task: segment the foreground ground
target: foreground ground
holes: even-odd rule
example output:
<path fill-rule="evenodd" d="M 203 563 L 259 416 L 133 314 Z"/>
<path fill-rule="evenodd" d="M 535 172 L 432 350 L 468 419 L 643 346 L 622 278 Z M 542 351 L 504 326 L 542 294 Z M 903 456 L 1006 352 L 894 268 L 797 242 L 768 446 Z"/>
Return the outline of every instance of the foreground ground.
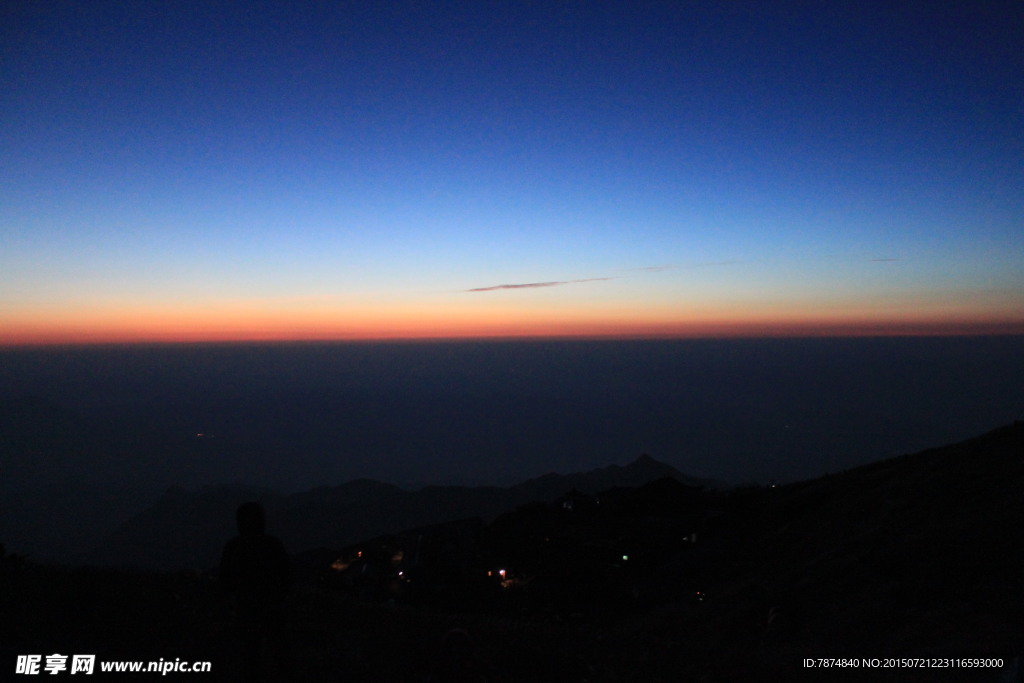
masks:
<path fill-rule="evenodd" d="M 1020 523 L 1024 516 L 1024 424 L 1018 423 L 974 440 L 786 487 L 753 489 L 719 500 L 717 512 L 702 521 L 701 542 L 636 583 L 635 604 L 580 612 L 537 609 L 536 603 L 505 602 L 499 609 L 469 610 L 455 603 L 407 603 L 361 599 L 310 580 L 298 583 L 287 604 L 290 653 L 286 664 L 265 663 L 266 680 L 325 681 L 444 681 L 445 635 L 457 628 L 467 631 L 479 680 L 638 681 L 717 680 L 1021 680 L 1024 649 L 1024 547 Z M 212 577 L 43 567 L 10 555 L 4 559 L 0 600 L 0 666 L 6 680 L 21 654 L 96 654 L 99 660 L 210 660 L 213 672 L 167 677 L 184 680 L 237 680 L 241 657 L 229 603 Z M 1003 660 L 1000 668 L 867 669 L 864 659 L 923 658 L 934 667 L 954 658 Z M 860 667 L 807 670 L 805 659 L 854 658 Z M 608 599 L 599 586 L 590 586 L 595 606 Z"/>

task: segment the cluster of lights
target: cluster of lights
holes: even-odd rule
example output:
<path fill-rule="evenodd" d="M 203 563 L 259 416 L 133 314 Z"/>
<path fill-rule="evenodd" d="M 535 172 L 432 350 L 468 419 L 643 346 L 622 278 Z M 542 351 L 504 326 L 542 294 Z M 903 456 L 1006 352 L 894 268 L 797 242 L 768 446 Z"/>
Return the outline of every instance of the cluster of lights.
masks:
<path fill-rule="evenodd" d="M 501 588 L 509 588 L 517 583 L 515 579 L 510 576 L 508 570 L 503 568 L 501 569 L 487 571 L 487 577 L 499 577 Z"/>

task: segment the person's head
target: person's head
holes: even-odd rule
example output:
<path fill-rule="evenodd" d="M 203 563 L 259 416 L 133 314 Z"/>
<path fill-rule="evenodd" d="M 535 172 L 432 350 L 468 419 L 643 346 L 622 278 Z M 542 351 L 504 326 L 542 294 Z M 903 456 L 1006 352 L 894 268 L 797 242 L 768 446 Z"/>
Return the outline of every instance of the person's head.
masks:
<path fill-rule="evenodd" d="M 469 633 L 465 630 L 460 628 L 454 628 L 445 635 L 443 642 L 443 649 L 444 655 L 449 664 L 461 664 L 473 658 L 475 648 L 473 640 Z"/>
<path fill-rule="evenodd" d="M 236 512 L 236 520 L 239 533 L 242 536 L 251 536 L 263 534 L 265 531 L 265 514 L 261 505 L 257 502 L 246 502 L 239 506 Z"/>

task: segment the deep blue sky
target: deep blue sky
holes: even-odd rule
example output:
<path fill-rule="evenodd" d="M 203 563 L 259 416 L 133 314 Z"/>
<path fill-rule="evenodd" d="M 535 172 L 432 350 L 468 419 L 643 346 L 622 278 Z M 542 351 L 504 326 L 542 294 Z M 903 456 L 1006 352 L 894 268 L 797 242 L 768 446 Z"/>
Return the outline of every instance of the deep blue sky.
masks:
<path fill-rule="evenodd" d="M 461 3 L 12 2 L 4 5 L 0 75 L 0 343 L 158 339 L 330 338 L 548 334 L 787 334 L 1024 330 L 1024 5 L 1018 2 L 697 2 Z"/>

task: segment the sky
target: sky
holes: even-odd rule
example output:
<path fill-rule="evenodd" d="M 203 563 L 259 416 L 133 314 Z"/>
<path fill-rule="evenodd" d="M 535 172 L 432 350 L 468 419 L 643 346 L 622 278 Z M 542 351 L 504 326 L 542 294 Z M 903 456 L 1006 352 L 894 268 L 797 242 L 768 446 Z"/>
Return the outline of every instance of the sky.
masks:
<path fill-rule="evenodd" d="M 665 337 L 1024 333 L 1024 6 L 1019 2 L 218 2 L 15 2 L 4 3 L 0 31 L 0 345 L 114 342 L 561 336 Z"/>

